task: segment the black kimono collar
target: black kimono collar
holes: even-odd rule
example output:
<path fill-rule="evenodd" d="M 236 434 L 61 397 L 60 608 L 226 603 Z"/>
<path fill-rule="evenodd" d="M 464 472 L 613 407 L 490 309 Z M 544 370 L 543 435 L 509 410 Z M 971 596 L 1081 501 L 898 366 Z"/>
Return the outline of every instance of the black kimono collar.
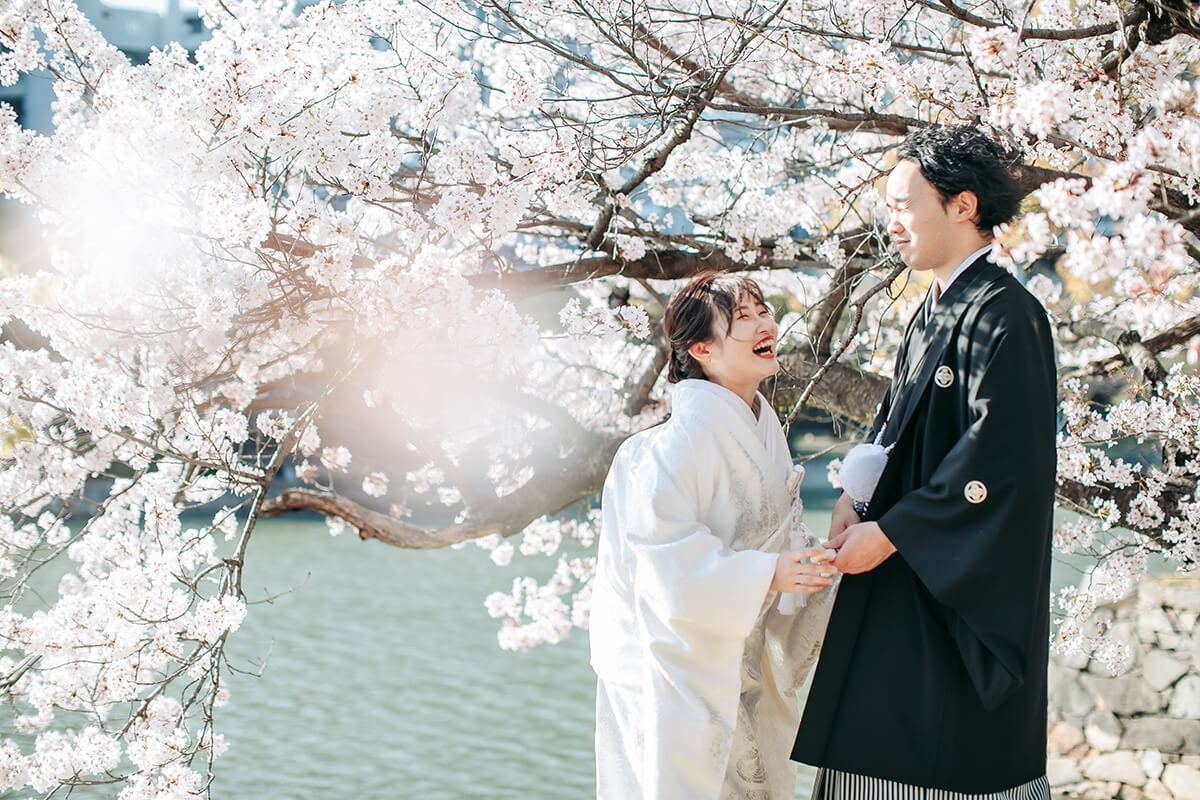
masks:
<path fill-rule="evenodd" d="M 933 312 L 922 332 L 916 322 L 918 316 L 924 312 L 924 304 L 919 308 L 908 326 L 908 343 L 905 368 L 901 377 L 883 441 L 885 446 L 898 440 L 909 423 L 921 397 L 933 376 L 958 322 L 966 312 L 995 282 L 1008 273 L 988 261 L 989 252 L 976 259 L 946 290 L 933 307 Z"/>

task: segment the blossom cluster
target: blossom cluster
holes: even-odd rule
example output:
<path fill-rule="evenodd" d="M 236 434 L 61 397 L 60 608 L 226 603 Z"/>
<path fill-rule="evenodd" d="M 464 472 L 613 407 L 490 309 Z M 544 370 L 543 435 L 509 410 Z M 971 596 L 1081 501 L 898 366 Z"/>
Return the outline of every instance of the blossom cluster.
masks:
<path fill-rule="evenodd" d="M 578 299 L 571 299 L 560 313 L 560 321 L 569 335 L 580 337 L 591 336 L 600 336 L 627 331 L 640 339 L 648 338 L 651 331 L 649 318 L 644 310 L 635 306 L 626 305 L 614 309 L 596 308 L 583 309 Z"/>
<path fill-rule="evenodd" d="M 591 581 L 595 568 L 595 557 L 567 554 L 594 547 L 600 523 L 599 510 L 592 510 L 577 518 L 541 518 L 523 530 L 518 548 L 522 556 L 557 557 L 553 574 L 543 584 L 531 577 L 514 578 L 510 592 L 493 592 L 486 598 L 485 605 L 490 616 L 503 620 L 497 638 L 501 647 L 510 650 L 524 650 L 534 646 L 562 641 L 574 627 L 587 629 L 591 595 Z M 508 566 L 514 557 L 515 545 L 495 535 L 475 540 L 480 548 L 490 551 L 491 559 L 501 566 Z"/>
<path fill-rule="evenodd" d="M 1064 422 L 1059 438 L 1058 478 L 1085 487 L 1109 487 L 1130 497 L 1122 505 L 1100 493 L 1078 511 L 1085 516 L 1064 519 L 1055 532 L 1055 548 L 1064 554 L 1085 554 L 1091 566 L 1082 585 L 1066 587 L 1056 600 L 1062 614 L 1055 643 L 1062 652 L 1097 650 L 1113 656 L 1109 663 L 1115 672 L 1122 668 L 1120 643 L 1085 627 L 1097 607 L 1120 600 L 1131 592 L 1137 580 L 1147 572 L 1152 553 L 1190 570 L 1200 563 L 1200 490 L 1188 480 L 1200 467 L 1200 377 L 1178 367 L 1168 374 L 1161 391 L 1144 393 L 1104 407 L 1088 399 L 1087 387 L 1077 379 L 1067 380 L 1061 408 Z M 1150 442 L 1163 457 L 1157 461 L 1109 455 L 1114 448 L 1137 446 L 1134 452 L 1144 454 Z"/>

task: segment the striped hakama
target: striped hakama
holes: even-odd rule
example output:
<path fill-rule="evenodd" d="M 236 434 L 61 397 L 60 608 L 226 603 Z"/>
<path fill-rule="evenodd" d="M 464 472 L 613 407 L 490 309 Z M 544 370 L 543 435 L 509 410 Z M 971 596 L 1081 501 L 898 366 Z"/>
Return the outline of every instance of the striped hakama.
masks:
<path fill-rule="evenodd" d="M 1042 776 L 1020 785 L 1000 792 L 981 794 L 971 794 L 939 789 L 928 788 L 877 778 L 863 776 L 826 768 L 818 768 L 811 800 L 1050 800 L 1050 792 L 1047 778 Z"/>

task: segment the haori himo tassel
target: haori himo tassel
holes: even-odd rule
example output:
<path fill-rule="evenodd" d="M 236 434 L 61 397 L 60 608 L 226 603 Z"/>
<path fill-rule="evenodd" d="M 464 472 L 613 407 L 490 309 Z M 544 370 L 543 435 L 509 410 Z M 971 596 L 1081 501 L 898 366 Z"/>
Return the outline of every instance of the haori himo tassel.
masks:
<path fill-rule="evenodd" d="M 839 474 L 839 480 L 845 493 L 853 499 L 856 512 L 862 516 L 877 486 L 881 476 L 888 462 L 888 458 L 894 444 L 885 448 L 878 443 L 883 437 L 882 429 L 874 442 L 860 444 L 851 449 L 843 460 Z"/>

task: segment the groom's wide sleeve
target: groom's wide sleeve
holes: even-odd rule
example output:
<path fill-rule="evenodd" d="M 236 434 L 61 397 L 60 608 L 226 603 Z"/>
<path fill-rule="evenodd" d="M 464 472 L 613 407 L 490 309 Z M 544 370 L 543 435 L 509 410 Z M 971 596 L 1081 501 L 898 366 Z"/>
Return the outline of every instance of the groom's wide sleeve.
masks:
<path fill-rule="evenodd" d="M 1033 648 L 1048 646 L 1037 632 L 1044 629 L 1038 616 L 1046 614 L 1056 455 L 1055 450 L 1056 383 L 1052 341 L 1044 312 L 1031 298 L 1010 290 L 993 299 L 981 310 L 971 331 L 965 370 L 966 429 L 923 486 L 905 495 L 877 521 L 903 558 L 939 603 L 966 670 L 985 708 L 994 709 L 1025 682 Z M 928 425 L 955 423 L 931 418 Z"/>

